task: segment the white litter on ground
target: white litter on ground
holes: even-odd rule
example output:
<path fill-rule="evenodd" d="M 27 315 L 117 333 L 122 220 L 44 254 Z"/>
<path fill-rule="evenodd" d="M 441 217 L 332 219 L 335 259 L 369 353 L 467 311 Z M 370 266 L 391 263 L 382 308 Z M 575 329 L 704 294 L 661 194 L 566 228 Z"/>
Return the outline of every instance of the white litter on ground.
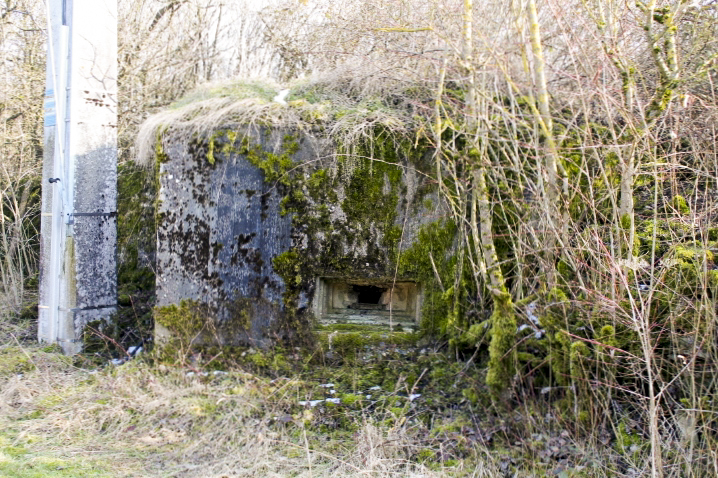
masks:
<path fill-rule="evenodd" d="M 280 91 L 279 92 L 273 99 L 274 102 L 284 105 L 287 105 L 286 99 L 291 91 L 288 89 L 284 89 Z"/>
<path fill-rule="evenodd" d="M 299 405 L 302 406 L 310 405 L 308 406 L 313 407 L 314 407 L 320 403 L 324 402 L 324 400 L 312 400 L 310 401 L 299 401 Z"/>

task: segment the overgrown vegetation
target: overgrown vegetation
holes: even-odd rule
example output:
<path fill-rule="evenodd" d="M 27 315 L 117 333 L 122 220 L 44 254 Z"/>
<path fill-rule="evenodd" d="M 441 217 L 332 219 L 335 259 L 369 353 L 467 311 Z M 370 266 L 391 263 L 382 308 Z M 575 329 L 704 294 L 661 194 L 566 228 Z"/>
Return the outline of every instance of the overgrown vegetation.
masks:
<path fill-rule="evenodd" d="M 394 352 L 386 359 L 372 359 L 372 373 L 352 385 L 352 373 L 362 373 L 358 368 L 335 369 L 304 365 L 299 359 L 245 349 L 233 359 L 222 358 L 223 365 L 234 364 L 228 373 L 197 357 L 192 366 L 156 365 L 138 361 L 98 371 L 73 367 L 71 359 L 33 347 L 5 347 L 0 354 L 0 425 L 0 472 L 5 476 L 196 476 L 199 467 L 203 476 L 295 476 L 439 476 L 449 473 L 456 476 L 495 476 L 495 465 L 485 458 L 477 439 L 465 439 L 460 433 L 470 422 L 455 423 L 450 416 L 442 419 L 444 430 L 427 436 L 427 429 L 417 417 L 420 407 L 408 399 L 406 380 L 420 379 L 392 366 L 400 362 L 408 372 L 414 368 Z M 442 383 L 450 383 L 460 363 L 426 356 L 420 362 L 427 367 L 430 360 L 437 371 L 446 369 Z M 301 405 L 302 401 L 328 397 L 340 397 L 343 404 Z M 383 390 L 373 390 L 371 399 L 359 391 L 380 382 Z M 246 368 L 273 374 L 272 378 L 242 371 L 240 359 Z M 335 380 L 336 391 L 320 386 L 322 378 Z M 292 370 L 292 379 L 282 373 Z"/>
<path fill-rule="evenodd" d="M 0 86 L 0 181 L 0 335 L 11 333 L 23 335 L 23 327 L 14 327 L 18 321 L 7 322 L 9 318 L 20 318 L 20 324 L 36 315 L 37 298 L 38 238 L 40 223 L 40 167 L 43 153 L 42 140 L 42 101 L 44 85 L 44 40 L 39 35 L 30 33 L 39 28 L 43 18 L 39 8 L 33 2 L 22 1 L 0 6 L 0 61 L 3 65 L 3 80 Z"/>
<path fill-rule="evenodd" d="M 392 49 L 352 54 L 370 72 L 369 59 L 395 72 L 392 60 L 425 75 L 412 84 L 394 75 L 360 86 L 347 75 L 290 86 L 293 101 L 285 107 L 265 99 L 249 100 L 222 94 L 157 117 L 157 123 L 187 128 L 196 123 L 195 134 L 225 122 L 275 124 L 317 134 L 332 133 L 340 150 L 362 157 L 352 148 L 389 131 L 396 149 L 402 142 L 434 149 L 433 177 L 448 212 L 440 223 L 427 227 L 399 263 L 402 272 L 411 269 L 428 284 L 424 331 L 447 343 L 456 356 L 486 368 L 485 381 L 497 406 L 512 406 L 544 390 L 557 417 L 570 417 L 576 433 L 607 433 L 625 452 L 620 423 L 628 417 L 640 424 L 650 455 L 646 464 L 654 477 L 675 470 L 709 470 L 713 445 L 713 409 L 698 406 L 700 398 L 714 395 L 713 385 L 702 368 L 711 368 L 712 322 L 715 314 L 712 246 L 707 232 L 712 228 L 712 160 L 705 153 L 714 149 L 714 140 L 691 118 L 712 113 L 711 54 L 691 43 L 699 17 L 704 34 L 711 31 L 700 8 L 689 8 L 680 3 L 639 2 L 633 11 L 604 2 L 582 2 L 571 7 L 550 3 L 544 8 L 562 20 L 551 26 L 541 24 L 536 1 L 473 8 L 465 2 L 462 35 L 445 27 L 448 18 L 420 8 L 410 15 L 418 29 L 403 24 L 378 28 L 354 11 L 327 23 L 339 29 L 352 27 L 371 45 L 382 39 L 397 48 L 406 40 L 422 46 L 436 41 L 461 54 L 400 58 Z M 473 15 L 480 11 L 503 12 L 512 22 L 497 30 L 525 40 L 525 50 L 484 42 L 485 29 L 472 37 Z M 645 33 L 647 58 L 640 65 L 624 40 L 629 15 L 637 15 L 636 31 Z M 680 47 L 706 81 L 678 82 L 680 68 L 677 52 Z M 558 53 L 544 54 L 542 26 L 567 39 Z M 570 7 L 581 12 L 583 32 L 575 31 L 557 15 Z M 571 44 L 589 41 L 590 34 L 602 39 L 592 58 L 571 49 Z M 672 425 L 685 414 L 703 417 L 701 433 Z M 578 77 L 547 69 L 559 57 L 574 63 Z M 437 236 L 442 224 L 453 227 L 448 243 L 422 244 L 422 238 Z M 690 461 L 664 454 L 667 445 L 690 451 Z M 421 62 L 443 64 L 433 78 L 420 69 Z M 603 77 L 603 89 L 595 89 L 585 78 Z M 310 51 L 306 56 L 319 63 L 330 60 Z M 433 36 L 437 30 L 454 32 L 449 37 Z M 510 69 L 523 63 L 525 76 Z M 634 79 L 643 74 L 640 89 Z"/>
<path fill-rule="evenodd" d="M 397 206 L 376 188 L 368 171 L 386 172 L 392 194 L 397 186 L 387 163 L 365 162 L 366 155 L 389 162 L 408 151 L 430 177 L 441 218 L 421 229 L 414 244 L 397 256 L 394 274 L 412 276 L 425 286 L 421 343 L 414 336 L 384 337 L 382 332 L 320 330 L 308 357 L 293 350 L 236 350 L 237 360 L 221 361 L 231 376 L 186 377 L 229 351 L 194 349 L 192 328 L 173 353 L 173 365 L 132 365 L 91 374 L 74 368 L 54 354 L 27 346 L 34 324 L 41 143 L 42 15 L 20 1 L 2 6 L 2 52 L 7 67 L 0 105 L 4 156 L 0 168 L 0 275 L 2 422 L 0 470 L 8 474 L 49 473 L 115 475 L 116 471 L 85 454 L 80 461 L 47 452 L 63 445 L 43 432 L 62 430 L 75 446 L 95 444 L 105 456 L 132 467 L 157 449 L 176 475 L 192 475 L 191 463 L 209 462 L 217 476 L 254 466 L 238 460 L 260 432 L 266 439 L 255 473 L 354 473 L 370 462 L 373 472 L 459 474 L 475 463 L 485 463 L 487 474 L 570 472 L 601 475 L 705 476 L 716 475 L 716 314 L 718 231 L 716 220 L 715 101 L 716 5 L 709 1 L 640 0 L 631 4 L 604 0 L 479 2 L 427 1 L 279 2 L 247 17 L 264 21 L 241 23 L 240 52 L 223 64 L 221 9 L 200 0 L 188 2 L 123 2 L 120 145 L 123 161 L 135 156 L 149 165 L 155 156 L 159 126 L 183 130 L 189 137 L 209 138 L 230 124 L 276 126 L 332 138 L 341 152 L 336 175 L 320 170 L 304 184 L 316 201 L 330 202 L 333 179 L 339 177 L 385 207 L 350 211 L 360 219 L 382 214 L 390 224 Z M 115 328 L 103 326 L 88 336 L 88 352 L 145 343 L 152 327 L 154 191 L 157 177 L 128 163 L 120 170 L 120 312 Z M 130 142 L 144 116 L 173 102 L 200 82 L 236 71 L 268 73 L 286 84 L 263 81 L 233 82 L 202 88 L 145 124 L 136 155 Z M 299 288 L 313 265 L 292 250 L 275 261 L 287 285 Z M 301 409 L 295 401 L 319 398 L 314 382 L 336 381 L 343 405 Z M 291 189 L 291 164 L 281 154 L 257 159 L 267 176 Z M 303 222 L 308 198 L 293 193 L 282 206 Z M 417 383 L 426 402 L 398 398 Z M 255 38 L 260 38 L 270 51 L 247 59 Z M 371 382 L 381 386 L 387 397 L 362 398 Z M 159 460 L 128 472 L 160 474 Z M 287 106 L 273 101 L 275 93 L 288 85 Z M 253 423 L 245 435 L 227 433 L 238 423 Z M 387 246 L 395 247 L 399 233 L 387 227 Z M 584 447 L 591 463 L 573 460 Z M 99 436 L 116 440 L 103 449 Z M 270 378 L 246 375 L 236 366 Z"/>

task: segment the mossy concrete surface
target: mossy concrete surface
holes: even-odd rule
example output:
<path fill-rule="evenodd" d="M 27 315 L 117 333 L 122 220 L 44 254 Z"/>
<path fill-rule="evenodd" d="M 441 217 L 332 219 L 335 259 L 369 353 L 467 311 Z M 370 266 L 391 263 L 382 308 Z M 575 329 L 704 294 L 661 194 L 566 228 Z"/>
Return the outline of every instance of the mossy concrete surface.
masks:
<path fill-rule="evenodd" d="M 187 299 L 201 304 L 212 324 L 194 341 L 227 345 L 251 344 L 263 347 L 279 339 L 300 343 L 311 342 L 317 279 L 325 277 L 390 284 L 402 280 L 418 280 L 414 273 L 397 265 L 401 250 L 408 250 L 417 240 L 421 226 L 436 220 L 436 202 L 421 168 L 428 168 L 421 148 L 393 143 L 393 139 L 378 134 L 371 145 L 356 146 L 350 155 L 321 134 L 260 126 L 238 126 L 216 130 L 212 135 L 190 138 L 170 128 L 162 134 L 158 142 L 159 192 L 157 206 L 157 340 L 168 341 L 173 331 L 159 320 L 169 309 Z"/>

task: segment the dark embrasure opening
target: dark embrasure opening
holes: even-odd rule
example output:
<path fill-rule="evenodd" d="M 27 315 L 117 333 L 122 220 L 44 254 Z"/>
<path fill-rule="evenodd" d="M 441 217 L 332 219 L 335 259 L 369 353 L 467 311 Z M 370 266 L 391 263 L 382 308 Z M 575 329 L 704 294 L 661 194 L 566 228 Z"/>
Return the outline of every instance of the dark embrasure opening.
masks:
<path fill-rule="evenodd" d="M 379 304 L 381 299 L 382 295 L 386 289 L 380 287 L 369 285 L 365 286 L 361 285 L 354 285 L 353 290 L 358 294 L 357 303 L 362 304 Z"/>
<path fill-rule="evenodd" d="M 421 306 L 421 289 L 418 283 L 410 281 L 373 280 L 369 278 L 335 278 L 318 278 L 313 307 L 315 316 L 324 324 L 354 324 L 388 326 L 393 327 L 399 325 L 408 329 L 415 328 L 420 316 Z"/>

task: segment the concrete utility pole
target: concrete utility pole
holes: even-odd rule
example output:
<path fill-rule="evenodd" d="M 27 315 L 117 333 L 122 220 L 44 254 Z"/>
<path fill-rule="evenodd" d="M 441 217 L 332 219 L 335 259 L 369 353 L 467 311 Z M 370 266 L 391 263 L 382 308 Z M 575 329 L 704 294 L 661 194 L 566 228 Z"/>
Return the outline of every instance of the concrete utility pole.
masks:
<path fill-rule="evenodd" d="M 117 299 L 116 267 L 117 91 L 117 0 L 48 0 L 47 86 L 45 100 L 44 160 L 42 190 L 41 256 L 38 336 L 40 341 L 60 344 L 67 355 L 81 352 L 83 327 L 90 321 L 109 318 L 116 309 Z"/>

